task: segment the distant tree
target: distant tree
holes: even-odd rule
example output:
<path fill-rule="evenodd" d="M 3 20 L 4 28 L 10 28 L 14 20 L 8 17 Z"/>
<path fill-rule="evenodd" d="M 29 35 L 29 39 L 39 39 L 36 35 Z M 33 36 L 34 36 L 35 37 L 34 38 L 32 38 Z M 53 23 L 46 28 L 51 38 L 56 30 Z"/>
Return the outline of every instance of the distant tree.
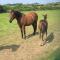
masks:
<path fill-rule="evenodd" d="M 0 5 L 0 13 L 6 12 L 6 11 L 2 5 Z"/>

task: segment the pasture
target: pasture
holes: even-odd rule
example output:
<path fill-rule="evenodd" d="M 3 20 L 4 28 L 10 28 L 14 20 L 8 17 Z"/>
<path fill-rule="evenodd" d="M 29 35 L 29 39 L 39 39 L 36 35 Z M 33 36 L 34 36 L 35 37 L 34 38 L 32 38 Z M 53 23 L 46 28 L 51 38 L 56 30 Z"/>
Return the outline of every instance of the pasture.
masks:
<path fill-rule="evenodd" d="M 21 38 L 21 33 L 16 21 L 15 19 L 12 23 L 9 23 L 9 13 L 4 13 L 0 14 L 0 60 L 60 60 L 60 10 L 47 10 L 45 11 L 35 11 L 38 15 L 38 23 L 39 21 L 39 20 L 43 19 L 43 16 L 42 15 L 46 13 L 47 13 L 48 27 L 48 38 L 47 36 L 48 44 L 47 42 L 44 46 L 40 46 L 41 42 L 42 42 L 40 38 L 39 37 L 39 33 L 38 33 L 34 36 L 31 35 L 33 31 L 33 30 L 32 26 L 28 26 L 26 27 L 26 31 L 27 39 L 26 40 Z M 27 12 L 23 12 L 23 13 L 27 13 L 31 11 L 25 11 Z M 39 31 L 37 27 L 37 33 Z"/>

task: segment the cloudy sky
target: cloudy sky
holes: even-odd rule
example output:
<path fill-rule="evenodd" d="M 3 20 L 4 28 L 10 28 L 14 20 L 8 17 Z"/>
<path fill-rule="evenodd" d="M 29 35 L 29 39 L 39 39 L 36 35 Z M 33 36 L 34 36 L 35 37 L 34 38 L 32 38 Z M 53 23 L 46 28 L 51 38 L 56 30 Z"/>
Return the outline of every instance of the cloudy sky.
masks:
<path fill-rule="evenodd" d="M 8 4 L 21 3 L 25 3 L 23 4 L 32 3 L 37 3 L 44 4 L 54 2 L 60 2 L 60 0 L 0 0 L 0 4 Z"/>

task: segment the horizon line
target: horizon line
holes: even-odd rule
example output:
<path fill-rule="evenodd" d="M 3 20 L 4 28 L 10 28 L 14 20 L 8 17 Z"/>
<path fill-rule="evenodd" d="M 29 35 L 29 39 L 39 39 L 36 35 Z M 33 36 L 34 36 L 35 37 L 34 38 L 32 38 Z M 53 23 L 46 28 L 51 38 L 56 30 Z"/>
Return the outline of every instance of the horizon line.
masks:
<path fill-rule="evenodd" d="M 0 4 L 1 5 L 5 5 L 12 4 L 10 5 L 15 4 L 45 4 L 56 3 L 60 3 L 58 2 L 54 2 L 42 3 L 35 2 L 33 3 L 12 3 Z"/>

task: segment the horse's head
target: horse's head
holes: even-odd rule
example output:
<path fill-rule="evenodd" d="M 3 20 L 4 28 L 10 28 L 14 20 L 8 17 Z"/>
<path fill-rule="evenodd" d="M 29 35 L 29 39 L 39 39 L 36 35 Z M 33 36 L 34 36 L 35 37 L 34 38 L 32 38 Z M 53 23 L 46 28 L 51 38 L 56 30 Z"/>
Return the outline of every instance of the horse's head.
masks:
<path fill-rule="evenodd" d="M 18 19 L 22 16 L 22 13 L 18 11 L 12 10 L 10 12 L 10 18 L 9 22 L 11 23 L 15 18 Z"/>
<path fill-rule="evenodd" d="M 10 18 L 9 22 L 11 23 L 15 18 L 15 12 L 16 11 L 12 10 L 10 12 Z"/>
<path fill-rule="evenodd" d="M 46 14 L 44 16 L 43 14 L 45 21 L 47 18 L 47 14 Z"/>

